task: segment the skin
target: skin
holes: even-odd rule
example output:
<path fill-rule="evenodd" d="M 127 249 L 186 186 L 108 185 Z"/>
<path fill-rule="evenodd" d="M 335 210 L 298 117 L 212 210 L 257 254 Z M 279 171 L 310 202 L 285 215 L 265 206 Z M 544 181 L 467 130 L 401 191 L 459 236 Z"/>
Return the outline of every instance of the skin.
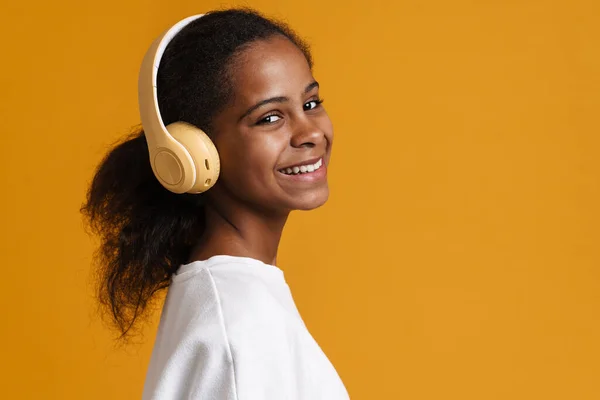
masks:
<path fill-rule="evenodd" d="M 311 210 L 325 203 L 329 194 L 326 171 L 330 158 L 333 139 L 333 129 L 329 116 L 319 101 L 318 87 L 305 57 L 297 47 L 284 37 L 278 36 L 255 42 L 238 55 L 231 72 L 234 94 L 231 100 L 213 120 L 213 139 L 221 159 L 221 170 L 218 182 L 207 192 L 206 229 L 191 253 L 189 262 L 223 254 L 254 258 L 276 266 L 277 250 L 288 215 L 293 210 Z M 325 177 L 311 181 L 293 178 L 278 172 L 281 168 L 305 163 L 323 157 Z M 249 112 L 254 106 L 268 99 L 273 100 Z"/>

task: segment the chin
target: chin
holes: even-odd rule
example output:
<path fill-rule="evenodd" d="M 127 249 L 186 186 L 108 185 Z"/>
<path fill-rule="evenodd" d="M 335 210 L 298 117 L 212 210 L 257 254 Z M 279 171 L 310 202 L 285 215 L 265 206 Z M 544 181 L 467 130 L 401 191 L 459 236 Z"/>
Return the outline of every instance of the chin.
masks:
<path fill-rule="evenodd" d="M 312 210 L 318 208 L 323 205 L 327 202 L 329 195 L 329 190 L 325 190 L 318 193 L 311 194 L 295 200 L 293 205 L 291 208 L 295 210 L 300 210 L 305 211 Z"/>

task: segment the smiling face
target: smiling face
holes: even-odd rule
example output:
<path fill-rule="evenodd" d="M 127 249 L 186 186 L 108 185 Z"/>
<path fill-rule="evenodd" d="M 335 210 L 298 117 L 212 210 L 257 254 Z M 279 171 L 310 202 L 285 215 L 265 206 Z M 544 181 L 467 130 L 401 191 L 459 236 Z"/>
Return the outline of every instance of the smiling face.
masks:
<path fill-rule="evenodd" d="M 320 101 L 318 84 L 315 80 L 304 54 L 285 37 L 276 36 L 252 44 L 236 57 L 231 73 L 233 91 L 232 99 L 212 121 L 214 141 L 221 159 L 221 170 L 218 182 L 207 194 L 216 201 L 224 194 L 250 206 L 271 212 L 284 213 L 294 210 L 308 210 L 321 206 L 328 199 L 327 167 L 329 163 L 333 138 L 332 124 Z"/>

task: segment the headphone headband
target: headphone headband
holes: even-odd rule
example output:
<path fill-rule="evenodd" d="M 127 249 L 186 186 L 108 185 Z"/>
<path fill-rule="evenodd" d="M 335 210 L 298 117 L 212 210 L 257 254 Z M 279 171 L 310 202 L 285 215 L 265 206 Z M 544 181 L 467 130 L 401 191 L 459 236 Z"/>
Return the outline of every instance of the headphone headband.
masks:
<path fill-rule="evenodd" d="M 158 103 L 157 90 L 157 78 L 159 65 L 162 57 L 167 46 L 174 37 L 186 26 L 191 22 L 205 15 L 206 14 L 200 14 L 188 17 L 180 21 L 167 30 L 154 41 L 146 53 L 142 62 L 138 80 L 138 94 L 139 108 L 142 125 L 147 137 L 149 147 L 156 148 L 165 145 L 165 141 L 169 142 L 173 139 L 166 128 L 162 120 Z"/>

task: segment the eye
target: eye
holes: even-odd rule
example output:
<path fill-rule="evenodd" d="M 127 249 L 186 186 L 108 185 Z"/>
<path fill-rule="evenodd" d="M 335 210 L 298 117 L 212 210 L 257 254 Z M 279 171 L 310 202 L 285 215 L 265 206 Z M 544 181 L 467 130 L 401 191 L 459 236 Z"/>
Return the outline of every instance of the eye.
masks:
<path fill-rule="evenodd" d="M 278 115 L 274 114 L 273 114 L 265 117 L 257 122 L 257 125 L 260 125 L 271 124 L 275 122 L 281 118 Z"/>
<path fill-rule="evenodd" d="M 313 100 L 308 102 L 304 104 L 304 110 L 306 111 L 314 109 L 320 106 L 323 102 L 323 100 L 321 99 L 316 99 L 318 100 Z"/>

